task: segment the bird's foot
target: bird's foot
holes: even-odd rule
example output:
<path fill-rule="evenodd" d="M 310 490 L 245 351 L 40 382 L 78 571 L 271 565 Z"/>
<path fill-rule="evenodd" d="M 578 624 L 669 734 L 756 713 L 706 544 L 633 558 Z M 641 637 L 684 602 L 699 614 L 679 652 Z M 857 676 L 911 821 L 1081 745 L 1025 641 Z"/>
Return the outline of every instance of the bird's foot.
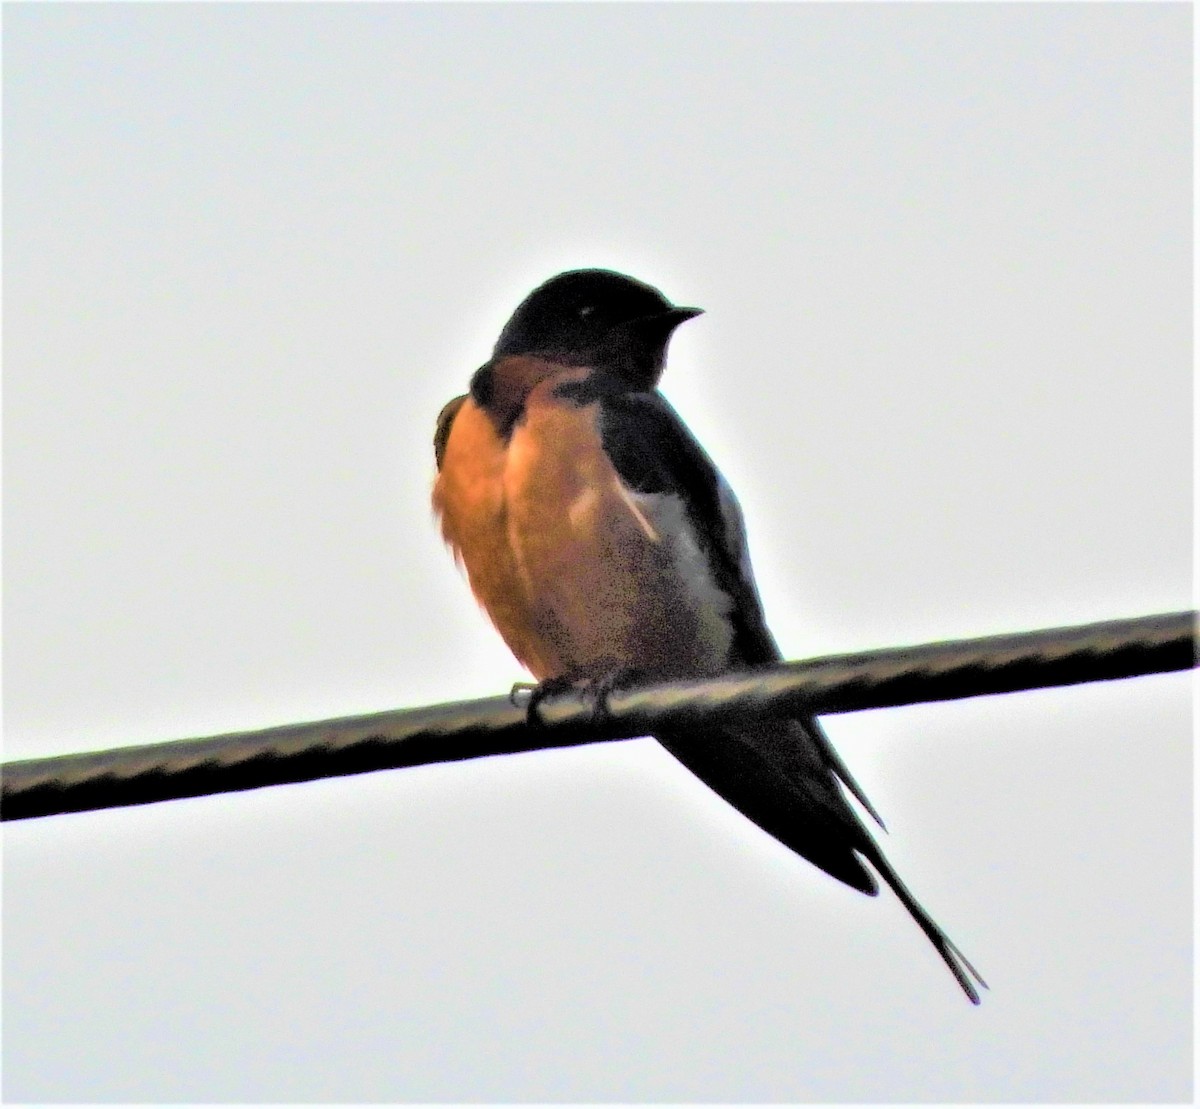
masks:
<path fill-rule="evenodd" d="M 611 694 L 627 689 L 646 679 L 646 672 L 634 667 L 623 667 L 608 672 L 591 680 L 587 685 L 586 692 L 589 699 L 593 721 L 602 721 L 609 716 L 608 700 Z"/>
<path fill-rule="evenodd" d="M 635 668 L 621 668 L 600 675 L 572 672 L 550 678 L 537 683 L 515 683 L 510 693 L 510 701 L 518 708 L 524 700 L 527 723 L 533 725 L 545 723 L 539 712 L 541 702 L 572 690 L 582 697 L 589 709 L 592 722 L 601 722 L 609 716 L 608 699 L 612 693 L 635 684 L 643 674 Z"/>
<path fill-rule="evenodd" d="M 514 683 L 509 696 L 510 702 L 516 707 L 524 706 L 526 714 L 526 724 L 533 725 L 544 723 L 538 711 L 541 703 L 545 700 L 574 689 L 580 679 L 571 673 L 547 679 L 536 683 L 520 682 Z"/>

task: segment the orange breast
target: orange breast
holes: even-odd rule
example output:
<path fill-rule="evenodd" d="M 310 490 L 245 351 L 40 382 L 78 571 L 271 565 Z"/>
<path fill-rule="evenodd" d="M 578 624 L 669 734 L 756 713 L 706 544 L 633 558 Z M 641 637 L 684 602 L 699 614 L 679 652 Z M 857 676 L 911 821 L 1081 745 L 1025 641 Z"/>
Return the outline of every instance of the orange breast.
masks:
<path fill-rule="evenodd" d="M 454 420 L 433 499 L 447 539 L 466 568 L 473 591 L 514 653 L 540 680 L 568 672 L 601 675 L 628 667 L 664 677 L 718 672 L 726 664 L 731 636 L 722 597 L 697 586 L 702 558 L 686 529 L 666 528 L 649 501 L 626 490 L 604 451 L 597 423 L 598 405 L 578 406 L 555 396 L 552 389 L 567 375 L 581 376 L 585 371 L 567 370 L 532 387 L 506 449 L 486 414 L 468 400 Z"/>
<path fill-rule="evenodd" d="M 488 416 L 468 397 L 456 415 L 445 445 L 441 467 L 433 489 L 432 504 L 441 521 L 443 536 L 466 571 L 472 591 L 518 660 L 537 676 L 555 672 L 556 661 L 545 653 L 543 640 L 534 621 L 531 600 L 517 568 L 508 533 L 508 516 L 504 484 L 507 445 L 501 440 Z"/>

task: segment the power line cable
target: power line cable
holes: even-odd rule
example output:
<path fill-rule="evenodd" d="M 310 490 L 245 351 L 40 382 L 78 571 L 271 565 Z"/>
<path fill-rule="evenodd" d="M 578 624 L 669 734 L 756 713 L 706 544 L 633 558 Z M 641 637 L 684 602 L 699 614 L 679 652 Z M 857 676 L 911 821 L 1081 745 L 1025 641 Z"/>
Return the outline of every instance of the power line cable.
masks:
<path fill-rule="evenodd" d="M 0 765 L 0 819 L 12 820 L 156 802 L 387 769 L 642 736 L 664 727 L 673 730 L 734 719 L 838 713 L 1082 683 L 1188 669 L 1197 665 L 1197 612 L 1180 612 L 1078 626 L 833 656 L 718 677 L 611 691 L 600 711 L 595 700 L 572 691 L 540 701 L 534 722 L 512 697 L 497 697 L 194 739 L 11 762 Z"/>

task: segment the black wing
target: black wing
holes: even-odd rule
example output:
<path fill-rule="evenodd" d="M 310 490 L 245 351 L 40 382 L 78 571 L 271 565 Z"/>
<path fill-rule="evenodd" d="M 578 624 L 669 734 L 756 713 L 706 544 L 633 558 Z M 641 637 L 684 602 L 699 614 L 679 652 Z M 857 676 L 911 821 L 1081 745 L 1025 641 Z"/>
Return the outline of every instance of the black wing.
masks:
<path fill-rule="evenodd" d="M 663 746 L 723 798 L 769 834 L 834 877 L 873 896 L 879 888 L 863 862 L 865 858 L 895 892 L 974 1004 L 980 1001 L 977 987 L 987 984 L 903 884 L 848 803 L 838 784 L 839 779 L 882 826 L 881 820 L 833 748 L 814 716 L 778 721 L 750 721 L 683 734 L 658 734 Z M 766 626 L 749 559 L 741 512 L 733 493 L 708 456 L 667 401 L 658 393 L 611 393 L 602 397 L 601 431 L 605 449 L 625 484 L 637 492 L 675 495 L 681 499 L 720 588 L 733 600 L 734 637 L 730 665 L 751 667 L 779 661 L 780 651 Z"/>
<path fill-rule="evenodd" d="M 695 534 L 706 551 L 718 587 L 732 599 L 733 639 L 730 668 L 749 668 L 781 661 L 783 656 L 767 626 L 750 561 L 743 516 L 734 493 L 708 455 L 667 400 L 658 392 L 612 394 L 602 398 L 601 432 L 606 452 L 626 485 L 639 493 L 673 494 L 681 499 Z M 882 828 L 884 823 L 814 717 L 802 721 L 826 763 Z"/>
<path fill-rule="evenodd" d="M 682 503 L 693 531 L 706 554 L 716 585 L 734 602 L 731 615 L 734 625 L 731 667 L 748 667 L 777 661 L 782 657 L 766 623 L 750 565 L 741 513 L 734 494 L 704 450 L 669 403 L 656 391 L 605 396 L 602 401 L 600 427 L 604 448 L 625 485 L 637 493 L 675 495 Z"/>

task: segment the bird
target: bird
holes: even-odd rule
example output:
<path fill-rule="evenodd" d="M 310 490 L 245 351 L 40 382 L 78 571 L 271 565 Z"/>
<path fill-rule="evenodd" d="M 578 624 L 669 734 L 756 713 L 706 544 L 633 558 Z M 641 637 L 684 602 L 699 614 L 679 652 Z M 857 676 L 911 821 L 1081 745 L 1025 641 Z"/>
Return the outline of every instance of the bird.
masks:
<path fill-rule="evenodd" d="M 540 683 L 533 689 L 605 689 L 631 682 L 699 678 L 769 666 L 784 658 L 768 627 L 752 570 L 743 515 L 737 499 L 711 458 L 658 388 L 673 333 L 703 309 L 673 305 L 658 288 L 612 270 L 589 268 L 560 272 L 526 295 L 502 329 L 489 359 L 470 377 L 468 392 L 447 402 L 436 419 L 432 505 L 443 535 L 476 598 L 515 657 Z M 906 887 L 847 798 L 847 790 L 882 828 L 883 823 L 813 715 L 660 731 L 654 737 L 675 759 L 762 830 L 828 874 L 864 894 L 877 896 L 881 877 L 920 927 L 971 1002 L 977 1005 L 986 982 Z"/>

